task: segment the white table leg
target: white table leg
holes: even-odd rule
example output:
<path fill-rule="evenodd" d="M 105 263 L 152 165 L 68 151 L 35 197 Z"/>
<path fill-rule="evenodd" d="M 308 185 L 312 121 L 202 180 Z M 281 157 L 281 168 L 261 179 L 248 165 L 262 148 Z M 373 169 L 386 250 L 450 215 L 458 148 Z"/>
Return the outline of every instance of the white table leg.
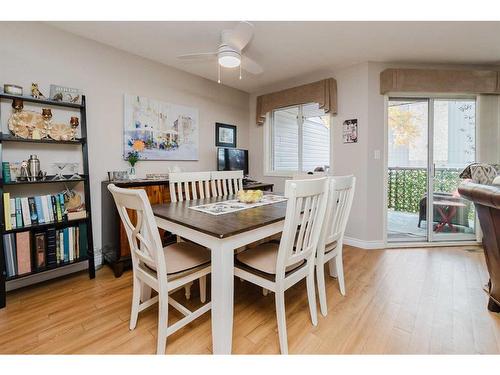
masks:
<path fill-rule="evenodd" d="M 212 316 L 212 332 L 213 354 L 231 354 L 232 343 L 234 286 L 233 251 L 221 247 L 211 249 L 211 292 L 212 308 L 211 312 Z"/>

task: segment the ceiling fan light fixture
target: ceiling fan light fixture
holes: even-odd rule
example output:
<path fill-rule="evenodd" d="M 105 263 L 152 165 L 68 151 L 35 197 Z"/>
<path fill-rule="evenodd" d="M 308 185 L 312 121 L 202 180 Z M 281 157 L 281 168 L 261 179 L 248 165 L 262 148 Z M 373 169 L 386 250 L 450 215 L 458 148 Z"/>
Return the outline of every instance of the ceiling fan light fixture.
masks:
<path fill-rule="evenodd" d="M 218 61 L 220 65 L 221 66 L 227 68 L 235 68 L 241 65 L 241 58 L 240 54 L 234 51 L 222 51 L 224 52 L 219 52 L 218 57 Z"/>

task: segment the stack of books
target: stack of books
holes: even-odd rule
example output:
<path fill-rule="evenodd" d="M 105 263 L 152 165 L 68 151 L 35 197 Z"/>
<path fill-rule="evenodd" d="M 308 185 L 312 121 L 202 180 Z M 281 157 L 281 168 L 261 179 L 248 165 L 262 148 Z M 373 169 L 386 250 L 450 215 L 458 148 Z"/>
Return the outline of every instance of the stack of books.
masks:
<path fill-rule="evenodd" d="M 4 207 L 5 229 L 8 230 L 40 224 L 59 222 L 67 220 L 74 220 L 81 219 L 86 217 L 86 211 L 75 212 L 68 215 L 65 208 L 64 197 L 62 193 L 55 195 L 49 195 L 30 197 L 21 197 L 11 198 L 9 193 L 4 193 L 3 197 L 4 201 Z"/>
<path fill-rule="evenodd" d="M 4 248 L 7 277 L 11 277 L 51 268 L 71 263 L 78 260 L 86 259 L 88 246 L 87 237 L 87 226 L 85 222 L 78 225 L 58 230 L 54 228 L 50 228 L 44 231 L 24 232 L 12 233 L 4 235 Z"/>

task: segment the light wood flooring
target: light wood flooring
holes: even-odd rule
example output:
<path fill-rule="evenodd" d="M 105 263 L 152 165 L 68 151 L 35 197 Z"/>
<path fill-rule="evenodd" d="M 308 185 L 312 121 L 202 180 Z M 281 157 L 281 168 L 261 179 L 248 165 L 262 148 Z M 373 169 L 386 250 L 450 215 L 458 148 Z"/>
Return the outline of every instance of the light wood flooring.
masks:
<path fill-rule="evenodd" d="M 344 251 L 347 297 L 341 296 L 335 279 L 328 278 L 327 287 L 329 312 L 326 318 L 319 315 L 319 324 L 315 328 L 310 323 L 305 284 L 301 282 L 286 292 L 286 305 L 289 348 L 290 353 L 338 354 L 345 353 L 465 353 L 500 353 L 500 315 L 487 312 L 487 297 L 482 288 L 487 281 L 487 273 L 481 249 L 474 248 L 450 248 L 383 250 L 362 250 L 346 246 Z M 0 310 L 0 353 L 155 353 L 157 321 L 157 307 L 153 306 L 139 315 L 137 328 L 131 332 L 128 327 L 131 293 L 131 271 L 127 272 L 120 278 L 115 278 L 107 267 L 98 270 L 96 280 L 91 280 L 83 273 L 37 286 L 8 293 L 7 308 Z M 233 353 L 258 354 L 278 354 L 279 350 L 273 295 L 263 296 L 260 288 L 248 283 L 235 280 L 235 303 Z M 206 314 L 168 338 L 167 353 L 211 354 L 211 337 L 210 314 Z M 189 306 L 199 305 L 198 287 L 195 283 Z M 180 315 L 171 308 L 169 320 L 175 321 Z M 185 301 L 183 293 L 177 292 L 176 299 Z"/>

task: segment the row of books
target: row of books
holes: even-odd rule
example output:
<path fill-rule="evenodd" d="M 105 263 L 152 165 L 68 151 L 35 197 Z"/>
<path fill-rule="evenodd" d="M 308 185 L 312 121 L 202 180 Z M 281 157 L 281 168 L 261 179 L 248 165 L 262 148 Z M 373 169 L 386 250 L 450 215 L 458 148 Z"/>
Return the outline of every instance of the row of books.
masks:
<path fill-rule="evenodd" d="M 88 245 L 87 238 L 87 226 L 85 222 L 78 225 L 57 230 L 54 228 L 50 228 L 44 231 L 32 232 L 28 231 L 8 234 L 4 234 L 4 249 L 7 277 L 11 277 L 62 265 L 86 258 Z"/>
<path fill-rule="evenodd" d="M 32 225 L 63 221 L 68 219 L 65 209 L 64 195 L 60 193 L 56 195 L 49 195 L 30 197 L 21 197 L 11 198 L 9 192 L 3 193 L 4 206 L 5 229 L 8 230 L 25 227 Z"/>

